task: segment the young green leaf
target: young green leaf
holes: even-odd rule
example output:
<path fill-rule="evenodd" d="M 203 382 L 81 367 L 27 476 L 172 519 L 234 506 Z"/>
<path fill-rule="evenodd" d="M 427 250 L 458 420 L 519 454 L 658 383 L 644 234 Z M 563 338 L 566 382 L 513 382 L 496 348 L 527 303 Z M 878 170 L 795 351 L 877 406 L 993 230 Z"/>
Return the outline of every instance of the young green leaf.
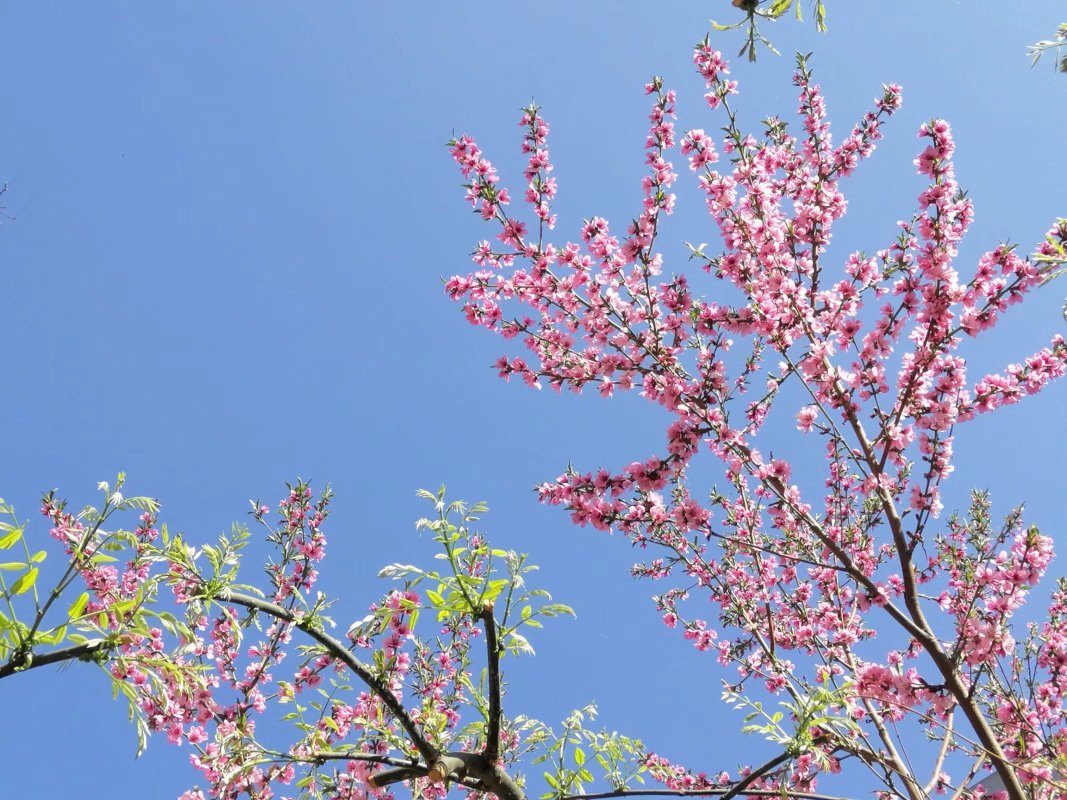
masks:
<path fill-rule="evenodd" d="M 22 594 L 30 590 L 35 584 L 38 574 L 38 567 L 32 567 L 15 581 L 11 589 L 11 593 L 13 596 Z"/>

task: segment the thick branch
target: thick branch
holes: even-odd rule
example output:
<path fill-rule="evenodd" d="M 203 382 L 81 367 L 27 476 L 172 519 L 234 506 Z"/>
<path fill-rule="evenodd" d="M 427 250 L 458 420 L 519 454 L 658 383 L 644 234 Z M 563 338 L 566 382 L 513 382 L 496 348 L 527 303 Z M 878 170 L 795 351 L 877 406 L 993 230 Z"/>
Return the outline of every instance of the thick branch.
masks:
<path fill-rule="evenodd" d="M 102 639 L 96 639 L 81 644 L 55 650 L 41 654 L 28 653 L 16 654 L 11 661 L 0 666 L 0 679 L 4 678 L 16 673 L 53 664 L 74 660 L 86 660 L 98 653 L 107 651 L 115 647 L 115 643 Z"/>
<path fill-rule="evenodd" d="M 369 780 L 373 788 L 380 788 L 401 781 L 424 777 L 437 784 L 452 782 L 477 790 L 491 793 L 501 800 L 526 800 L 524 792 L 506 773 L 500 765 L 489 761 L 485 755 L 473 753 L 454 752 L 441 754 L 428 770 L 424 765 L 404 766 L 378 772 Z"/>
<path fill-rule="evenodd" d="M 275 618 L 292 624 L 321 645 L 335 658 L 345 663 L 391 711 L 404 729 L 426 763 L 431 764 L 436 762 L 439 754 L 425 738 L 402 704 L 383 681 L 377 677 L 348 650 L 341 641 L 311 625 L 307 620 L 296 615 L 292 611 L 274 603 L 227 589 L 223 589 L 212 599 L 232 603 L 267 614 Z"/>
<path fill-rule="evenodd" d="M 457 753 L 449 753 L 443 759 L 455 758 L 463 762 L 466 768 L 466 773 L 469 778 L 473 778 L 479 781 L 483 790 L 492 793 L 500 800 L 526 800 L 524 792 L 497 762 L 492 762 L 486 757 L 479 754 Z"/>
<path fill-rule="evenodd" d="M 314 763 L 324 763 L 331 760 L 362 761 L 389 766 L 411 768 L 419 768 L 425 770 L 417 758 L 401 758 L 381 755 L 359 751 L 328 750 L 324 751 L 313 751 L 304 758 L 298 760 Z M 285 756 L 294 760 L 291 756 Z"/>
<path fill-rule="evenodd" d="M 486 738 L 484 757 L 493 764 L 498 760 L 500 753 L 500 725 L 502 712 L 501 705 L 501 682 L 499 664 L 500 653 L 495 620 L 492 605 L 488 604 L 481 609 L 480 616 L 483 621 L 486 633 L 487 663 L 489 702 Z"/>
<path fill-rule="evenodd" d="M 427 776 L 427 769 L 421 765 L 411 767 L 398 767 L 380 771 L 369 777 L 368 784 L 373 788 L 383 788 L 394 783 Z"/>
<path fill-rule="evenodd" d="M 734 791 L 734 787 L 712 789 L 668 790 L 638 789 L 630 790 L 626 789 L 597 793 L 565 795 L 558 800 L 604 800 L 611 798 L 646 796 L 685 797 L 689 796 L 698 797 L 704 796 L 711 797 L 724 797 Z M 788 790 L 786 796 L 790 798 L 798 798 L 802 800 L 850 800 L 849 798 Z M 747 796 L 775 798 L 781 798 L 783 794 L 781 789 L 768 790 L 754 789 L 748 789 L 743 793 Z"/>

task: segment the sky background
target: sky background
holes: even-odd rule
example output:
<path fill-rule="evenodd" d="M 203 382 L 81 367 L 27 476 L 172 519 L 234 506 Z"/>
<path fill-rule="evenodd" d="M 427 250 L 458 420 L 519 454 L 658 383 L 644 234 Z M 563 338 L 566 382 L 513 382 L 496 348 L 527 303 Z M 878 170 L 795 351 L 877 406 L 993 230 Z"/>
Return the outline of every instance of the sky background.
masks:
<path fill-rule="evenodd" d="M 77 507 L 93 500 L 96 483 L 126 470 L 129 492 L 160 497 L 169 526 L 205 542 L 243 517 L 250 496 L 274 503 L 288 478 L 332 483 L 337 494 L 321 588 L 342 598 L 334 616 L 353 620 L 387 588 L 372 578 L 382 564 L 430 557 L 412 525 L 427 510 L 413 492 L 446 483 L 451 497 L 488 500 L 485 528 L 496 545 L 524 550 L 543 566 L 540 583 L 577 610 L 579 620 L 554 623 L 533 640 L 538 656 L 509 664 L 506 710 L 556 722 L 570 709 L 596 700 L 603 726 L 643 738 L 652 749 L 701 769 L 733 769 L 761 746 L 739 738 L 740 716 L 719 705 L 719 668 L 659 623 L 646 586 L 627 576 L 635 555 L 625 540 L 571 527 L 567 514 L 538 505 L 531 488 L 567 467 L 618 467 L 661 451 L 667 417 L 638 397 L 558 396 L 499 381 L 490 366 L 505 345 L 467 322 L 442 293 L 442 278 L 468 269 L 473 243 L 495 234 L 468 211 L 459 176 L 443 145 L 455 133 L 474 134 L 513 192 L 522 195 L 518 109 L 535 97 L 553 128 L 549 143 L 559 184 L 557 240 L 576 239 L 582 218 L 605 215 L 620 231 L 639 211 L 649 76 L 660 73 L 679 92 L 679 129 L 722 125 L 703 105 L 690 51 L 713 17 L 730 22 L 736 13 L 727 2 L 353 3 L 120 3 L 9 3 L 0 8 L 0 54 L 4 123 L 0 128 L 0 180 L 10 183 L 0 239 L 5 342 L 0 410 L 0 493 L 48 540 L 36 510 L 41 492 L 55 487 Z M 919 123 L 941 115 L 955 127 L 958 176 L 978 211 L 959 263 L 962 269 L 1005 239 L 1029 252 L 1065 205 L 1063 166 L 1067 81 L 1044 62 L 1031 70 L 1024 47 L 1052 34 L 1066 11 L 1063 2 L 828 1 L 830 34 L 787 20 L 767 30 L 786 57 L 762 52 L 756 66 L 735 59 L 743 124 L 795 111 L 791 51 L 809 51 L 838 136 L 849 129 L 887 81 L 904 85 L 904 104 L 875 155 L 845 185 L 850 214 L 835 230 L 834 257 L 886 246 L 923 185 L 912 166 Z M 197 782 L 186 756 L 159 738 L 136 764 L 134 734 L 102 675 L 83 664 L 64 671 L 41 669 L 2 684 L 5 796 L 170 798 Z M 1063 543 L 1065 385 L 960 429 L 946 506 L 958 506 L 972 485 L 991 488 L 998 515 L 1025 499 L 1029 518 Z M 973 371 L 998 370 L 1045 345 L 1058 329 L 1067 282 L 1046 288 L 967 353 Z M 668 271 L 685 268 L 681 240 L 717 241 L 687 170 L 679 169 L 680 208 L 660 237 Z M 714 38 L 732 56 L 741 40 L 730 32 Z"/>

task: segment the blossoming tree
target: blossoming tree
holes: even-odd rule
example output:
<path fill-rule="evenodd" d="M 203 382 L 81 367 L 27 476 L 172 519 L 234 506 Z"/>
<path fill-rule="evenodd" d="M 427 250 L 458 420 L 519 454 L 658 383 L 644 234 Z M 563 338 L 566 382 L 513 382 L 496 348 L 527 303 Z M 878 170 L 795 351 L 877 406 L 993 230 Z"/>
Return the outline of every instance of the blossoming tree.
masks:
<path fill-rule="evenodd" d="M 844 140 L 832 142 L 823 99 L 803 57 L 798 59 L 799 133 L 772 117 L 760 138 L 740 131 L 730 100 L 739 88 L 707 38 L 695 50 L 695 66 L 708 85 L 707 102 L 725 122 L 722 144 L 698 128 L 675 137 L 675 95 L 656 77 L 645 89 L 652 98 L 642 213 L 619 235 L 601 217 L 585 221 L 579 241 L 548 242 L 556 185 L 546 144 L 548 127 L 534 105 L 523 111 L 526 200 L 532 207 L 532 226 L 509 212 L 510 195 L 471 137 L 450 143 L 476 211 L 501 227 L 496 244 L 483 240 L 473 255 L 479 271 L 451 279 L 446 287 L 471 322 L 523 343 L 531 357 L 504 356 L 497 362 L 501 377 L 604 395 L 633 389 L 671 413 L 664 451 L 616 471 L 568 472 L 539 488 L 542 501 L 567 508 L 577 524 L 621 531 L 655 555 L 633 572 L 668 585 L 656 598 L 665 623 L 738 670 L 738 683 L 725 688 L 728 702 L 754 708 L 755 729 L 782 743 L 790 758 L 766 784 L 790 793 L 812 791 L 819 773 L 840 770 L 847 759 L 871 775 L 886 796 L 920 798 L 949 787 L 961 795 L 984 769 L 994 769 L 1010 798 L 1064 796 L 1067 584 L 1055 588 L 1046 621 L 1018 631 L 1011 620 L 1051 561 L 1051 541 L 1012 512 L 999 528 L 990 521 L 987 496 L 976 492 L 968 512 L 943 520 L 940 485 L 950 474 L 956 426 L 1037 392 L 1067 369 L 1067 345 L 1062 338 L 1001 373 L 970 379 L 961 347 L 990 329 L 1063 261 L 1067 221 L 1055 223 L 1031 259 L 999 246 L 961 276 L 954 262 L 973 209 L 954 176 L 950 125 L 934 119 L 918 131 L 925 144 L 914 164 L 928 182 L 895 240 L 835 261 L 827 255 L 833 226 L 847 207 L 839 184 L 873 151 L 885 121 L 901 106 L 901 88 L 890 85 Z M 724 247 L 690 246 L 691 259 L 734 290 L 735 303 L 701 295 L 686 274 L 663 275 L 664 259 L 656 247 L 659 222 L 674 209 L 672 151 L 677 146 L 700 184 Z M 785 405 L 825 457 L 821 498 L 792 484 L 793 468 L 761 434 L 771 410 Z M 709 450 L 725 464 L 725 487 L 694 491 L 685 472 L 700 450 Z M 650 756 L 648 762 L 671 789 L 705 788 L 717 783 Z M 787 719 L 747 695 L 754 683 L 783 700 Z M 718 622 L 685 603 L 690 597 L 711 601 Z M 928 776 L 917 770 L 921 746 L 933 748 Z M 731 165 L 719 171 L 720 149 Z M 899 729 L 918 728 L 898 741 Z"/>
<path fill-rule="evenodd" d="M 873 150 L 885 120 L 901 106 L 900 88 L 890 85 L 846 138 L 832 143 L 822 97 L 802 58 L 796 72 L 802 131 L 768 119 L 761 139 L 740 131 L 731 104 L 738 87 L 707 39 L 694 52 L 710 107 L 726 121 L 724 141 L 692 129 L 679 140 L 722 236 L 723 249 L 691 246 L 691 255 L 736 301 L 706 299 L 693 288 L 707 277 L 665 276 L 656 238 L 660 219 L 672 210 L 675 95 L 657 77 L 645 88 L 653 100 L 642 210 L 623 236 L 614 235 L 603 218 L 587 220 L 577 242 L 548 243 L 556 186 L 546 145 L 548 127 L 534 105 L 521 114 L 530 222 L 510 213 L 510 196 L 472 138 L 450 143 L 475 209 L 501 232 L 473 253 L 479 271 L 447 282 L 470 321 L 525 344 L 531 355 L 500 358 L 500 374 L 560 389 L 639 392 L 671 414 L 664 451 L 616 471 L 568 472 L 539 488 L 542 501 L 566 507 L 578 524 L 621 530 L 651 555 L 634 573 L 662 583 L 656 601 L 666 624 L 737 672 L 723 697 L 750 714 L 748 730 L 777 742 L 779 752 L 763 764 L 678 766 L 629 737 L 590 729 L 590 710 L 578 710 L 557 727 L 505 712 L 502 672 L 507 660 L 529 650 L 528 634 L 569 609 L 526 583 L 533 568 L 523 554 L 494 549 L 474 526 L 484 507 L 447 502 L 443 492 L 422 494 L 434 510 L 421 524 L 439 547 L 438 569 L 393 563 L 381 575 L 395 583 L 363 619 L 335 632 L 328 598 L 315 590 L 332 495 L 297 481 L 274 510 L 254 501 L 250 518 L 269 544 L 263 582 L 238 571 L 250 559 L 251 531 L 240 525 L 211 545 L 198 545 L 158 524 L 155 500 L 123 496 L 123 479 L 101 486 L 103 504 L 74 513 L 50 493 L 41 508 L 68 559 L 48 590 L 24 523 L 4 504 L 0 550 L 25 554 L 0 565 L 0 679 L 72 659 L 97 662 L 127 699 L 139 732 L 190 745 L 204 784 L 182 798 L 389 797 L 401 783 L 417 797 L 442 797 L 450 790 L 523 800 L 543 774 L 545 797 L 576 800 L 644 793 L 816 798 L 821 775 L 852 769 L 883 797 L 989 796 L 982 782 L 994 773 L 1012 800 L 1063 797 L 1067 738 L 1067 585 L 1058 585 L 1045 619 L 1022 630 L 1012 620 L 1051 561 L 1051 541 L 1013 514 L 996 527 L 981 493 L 964 514 L 943 518 L 940 484 L 950 473 L 955 426 L 1040 390 L 1067 368 L 1064 339 L 998 374 L 970 380 L 960 347 L 987 330 L 1066 260 L 1067 222 L 1056 223 L 1031 259 L 999 246 L 961 280 L 953 261 L 972 212 L 953 175 L 951 131 L 938 119 L 921 127 L 925 145 L 915 164 L 927 180 L 915 215 L 872 257 L 859 252 L 834 262 L 828 253 L 832 226 L 846 211 L 839 183 Z M 795 483 L 791 462 L 771 454 L 764 423 L 785 410 L 825 457 L 818 499 Z M 722 460 L 725 484 L 707 491 L 692 489 L 686 471 L 702 449 Z"/>

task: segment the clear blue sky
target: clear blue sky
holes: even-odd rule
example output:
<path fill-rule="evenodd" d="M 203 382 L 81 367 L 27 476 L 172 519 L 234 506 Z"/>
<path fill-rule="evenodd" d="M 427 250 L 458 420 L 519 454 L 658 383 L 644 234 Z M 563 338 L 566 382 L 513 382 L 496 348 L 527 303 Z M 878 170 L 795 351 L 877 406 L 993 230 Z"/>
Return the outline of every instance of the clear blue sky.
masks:
<path fill-rule="evenodd" d="M 559 239 L 575 238 L 581 218 L 601 214 L 621 225 L 639 212 L 647 80 L 655 72 L 679 90 L 680 126 L 715 129 L 722 123 L 703 108 L 689 56 L 711 17 L 733 18 L 727 1 L 651 3 L 623 0 L 433 3 L 119 3 L 6 3 L 0 12 L 0 64 L 4 117 L 0 133 L 0 179 L 11 184 L 0 238 L 5 341 L 0 416 L 0 492 L 48 538 L 35 512 L 40 492 L 56 486 L 78 506 L 91 500 L 96 482 L 127 470 L 130 491 L 161 497 L 169 525 L 205 541 L 243 516 L 249 496 L 273 501 L 288 477 L 332 482 L 338 494 L 323 588 L 344 598 L 337 617 L 357 616 L 385 588 L 371 580 L 379 565 L 427 557 L 412 523 L 423 512 L 413 490 L 447 483 L 451 496 L 490 501 L 486 527 L 498 544 L 531 552 L 549 589 L 578 610 L 579 620 L 550 626 L 535 643 L 539 656 L 510 665 L 506 711 L 556 721 L 569 709 L 596 699 L 605 725 L 640 737 L 659 752 L 708 770 L 729 769 L 759 750 L 757 741 L 735 742 L 740 718 L 718 705 L 719 668 L 659 624 L 645 586 L 627 577 L 634 554 L 623 540 L 572 528 L 565 513 L 537 506 L 530 487 L 574 465 L 618 467 L 661 450 L 665 416 L 638 398 L 561 397 L 502 383 L 490 368 L 503 343 L 468 325 L 441 292 L 441 277 L 466 270 L 473 243 L 489 234 L 463 203 L 460 179 L 442 144 L 456 131 L 475 135 L 515 192 L 520 188 L 518 109 L 535 97 L 544 109 L 559 186 Z M 958 174 L 978 209 L 960 264 L 1009 238 L 1028 252 L 1056 215 L 1067 214 L 1063 170 L 1067 77 L 1029 66 L 1025 45 L 1050 36 L 1066 11 L 1062 2 L 829 1 L 829 35 L 785 21 L 769 31 L 785 58 L 763 53 L 756 66 L 734 60 L 745 121 L 794 112 L 791 50 L 816 51 L 812 62 L 837 132 L 847 131 L 886 81 L 902 83 L 905 102 L 873 159 L 849 182 L 850 216 L 838 229 L 836 254 L 885 246 L 922 185 L 912 168 L 918 124 L 936 115 L 950 119 L 956 133 Z M 38 670 L 0 686 L 5 728 L 0 757 L 5 796 L 173 798 L 198 778 L 182 752 L 158 739 L 135 764 L 134 737 L 102 674 L 80 664 L 65 672 Z M 961 429 L 948 506 L 975 485 L 990 487 L 999 513 L 1025 499 L 1030 517 L 1065 544 L 1062 507 L 1067 386 Z M 973 365 L 997 369 L 1041 347 L 1063 325 L 1060 310 L 1067 282 L 1049 287 L 968 355 Z M 683 169 L 683 205 L 661 238 L 669 269 L 683 269 L 681 240 L 715 240 Z M 738 36 L 723 34 L 722 49 L 736 52 Z"/>

